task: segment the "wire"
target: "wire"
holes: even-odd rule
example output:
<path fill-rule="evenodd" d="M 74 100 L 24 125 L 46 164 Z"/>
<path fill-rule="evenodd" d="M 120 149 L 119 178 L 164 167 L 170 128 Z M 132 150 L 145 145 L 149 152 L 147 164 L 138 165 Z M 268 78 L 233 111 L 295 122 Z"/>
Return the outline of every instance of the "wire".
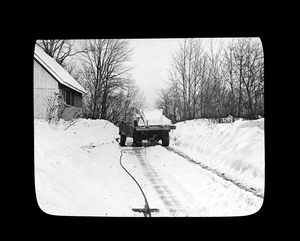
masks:
<path fill-rule="evenodd" d="M 123 151 L 124 151 L 126 150 L 121 150 L 120 161 L 119 159 L 121 167 L 125 170 L 128 174 L 135 182 L 138 186 L 143 196 L 145 201 L 145 205 L 144 209 L 140 209 L 141 212 L 143 212 L 145 217 L 147 217 L 146 215 L 148 214 L 150 218 L 151 216 L 151 214 L 149 205 L 146 197 L 141 187 L 134 177 L 130 174 L 130 173 L 122 164 L 121 159 L 122 161 Z"/>

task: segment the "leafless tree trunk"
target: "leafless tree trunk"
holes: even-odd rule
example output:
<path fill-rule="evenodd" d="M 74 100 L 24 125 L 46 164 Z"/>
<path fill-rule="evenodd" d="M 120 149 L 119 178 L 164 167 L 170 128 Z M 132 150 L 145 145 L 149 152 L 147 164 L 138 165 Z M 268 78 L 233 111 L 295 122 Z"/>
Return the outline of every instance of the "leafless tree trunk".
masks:
<path fill-rule="evenodd" d="M 130 81 L 130 70 L 131 68 L 128 63 L 130 60 L 131 51 L 128 40 L 114 39 L 99 39 L 95 40 L 85 40 L 81 42 L 81 52 L 78 58 L 81 62 L 83 67 L 82 72 L 84 86 L 89 92 L 85 101 L 89 117 L 94 119 L 101 118 L 106 119 L 108 118 L 107 113 L 110 103 L 108 100 L 115 90 L 119 88 L 124 89 Z"/>
<path fill-rule="evenodd" d="M 180 45 L 179 49 L 173 56 L 172 68 L 170 71 L 170 79 L 172 88 L 169 89 L 173 92 L 172 96 L 176 92 L 177 96 L 176 100 L 178 107 L 180 104 L 180 109 L 178 110 L 179 118 L 183 120 L 195 118 L 199 109 L 198 102 L 201 97 L 200 91 L 203 86 L 203 74 L 205 73 L 206 65 L 206 60 L 203 54 L 203 48 L 200 40 L 194 39 L 184 39 Z M 176 107 L 174 104 L 173 112 Z M 176 118 L 173 113 L 173 118 Z"/>
<path fill-rule="evenodd" d="M 234 68 L 233 49 L 233 45 L 234 44 L 230 43 L 227 50 L 226 48 L 224 51 L 224 57 L 225 59 L 222 71 L 223 71 L 223 76 L 226 82 L 229 84 L 230 88 L 229 96 L 228 101 L 229 102 L 228 104 L 230 107 L 230 115 L 234 116 L 232 117 L 236 116 L 235 110 L 236 106 L 235 99 L 235 81 L 236 83 L 234 72 Z"/>
<path fill-rule="evenodd" d="M 242 39 L 239 39 L 234 46 L 234 58 L 236 69 L 235 74 L 237 75 L 239 88 L 238 115 L 239 117 L 246 116 L 250 119 L 254 119 L 257 115 L 255 106 L 260 94 L 263 93 L 263 79 L 261 74 L 263 70 L 263 56 L 262 47 L 260 43 L 250 38 L 246 38 Z M 245 96 L 247 99 L 242 98 Z"/>

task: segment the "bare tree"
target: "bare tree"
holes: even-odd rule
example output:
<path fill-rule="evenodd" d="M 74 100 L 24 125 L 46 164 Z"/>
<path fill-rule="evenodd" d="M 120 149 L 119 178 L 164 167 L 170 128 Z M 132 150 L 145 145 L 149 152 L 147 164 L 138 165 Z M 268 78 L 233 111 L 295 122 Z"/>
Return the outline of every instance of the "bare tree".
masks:
<path fill-rule="evenodd" d="M 145 98 L 143 94 L 133 81 L 129 81 L 131 82 L 123 89 L 120 88 L 113 93 L 113 94 L 109 96 L 109 101 L 110 103 L 108 111 L 107 120 L 112 121 L 110 122 L 116 123 L 122 120 L 129 123 L 133 123 L 133 119 L 134 115 L 138 109 L 140 109 L 144 107 Z"/>
<path fill-rule="evenodd" d="M 230 91 L 229 92 L 228 100 L 229 112 L 231 116 L 236 116 L 235 110 L 236 108 L 236 102 L 235 87 L 237 80 L 236 82 L 234 71 L 234 59 L 233 54 L 234 46 L 232 41 L 225 50 L 224 48 L 224 61 L 222 71 L 223 77 L 226 83 L 229 84 Z"/>
<path fill-rule="evenodd" d="M 258 42 L 251 40 L 253 39 L 248 39 L 247 43 L 246 52 L 245 74 L 245 78 L 243 78 L 243 83 L 245 87 L 248 99 L 248 118 L 252 119 L 256 118 L 257 114 L 257 104 L 259 96 L 258 95 L 260 92 L 263 82 L 262 76 L 261 76 L 263 65 L 263 58 L 262 49 Z"/>
<path fill-rule="evenodd" d="M 238 39 L 233 48 L 234 62 L 233 66 L 236 77 L 238 84 L 238 117 L 246 117 L 250 119 L 256 118 L 257 114 L 257 106 L 263 101 L 262 98 L 264 91 L 264 77 L 263 73 L 264 68 L 263 53 L 262 47 L 260 41 L 249 38 L 245 38 L 241 39 Z"/>
<path fill-rule="evenodd" d="M 173 59 L 172 68 L 169 73 L 170 73 L 170 80 L 173 92 L 172 96 L 176 91 L 177 100 L 179 108 L 179 113 L 180 119 L 191 119 L 196 117 L 199 110 L 198 102 L 202 95 L 203 82 L 205 77 L 207 64 L 206 57 L 204 57 L 204 52 L 201 40 L 197 39 L 184 39 L 180 45 L 178 51 L 173 55 Z M 173 109 L 176 109 L 175 105 Z M 176 116 L 173 114 L 174 118 Z"/>
<path fill-rule="evenodd" d="M 222 94 L 224 86 L 222 82 L 223 80 L 222 76 L 220 72 L 221 68 L 220 67 L 222 64 L 222 57 L 221 55 L 222 47 L 219 42 L 219 47 L 214 46 L 218 43 L 216 43 L 211 39 L 210 38 L 209 45 L 209 50 L 208 54 L 207 52 L 209 73 L 208 78 L 209 87 L 207 91 L 208 95 L 207 106 L 208 104 L 208 114 L 207 112 L 208 117 L 220 118 L 221 113 L 223 108 L 222 105 L 223 105 Z"/>
<path fill-rule="evenodd" d="M 81 73 L 82 77 L 82 82 L 88 93 L 85 97 L 85 107 L 86 115 L 91 118 L 96 119 L 98 118 L 107 119 L 107 115 L 110 103 L 110 97 L 113 96 L 116 89 L 124 89 L 130 80 L 130 74 L 129 72 L 131 68 L 128 64 L 130 60 L 131 49 L 129 47 L 129 43 L 127 40 L 115 39 L 99 39 L 95 40 L 85 40 L 81 42 L 81 51 L 82 51 L 78 57 L 82 65 L 82 69 Z"/>
<path fill-rule="evenodd" d="M 75 40 L 57 39 L 52 39 L 50 40 L 39 40 L 37 41 L 37 45 L 41 47 L 47 54 L 53 58 L 61 65 L 65 68 L 66 67 L 65 62 L 66 58 L 69 57 L 73 56 L 79 53 L 80 52 L 79 50 L 75 50 L 74 46 Z"/>

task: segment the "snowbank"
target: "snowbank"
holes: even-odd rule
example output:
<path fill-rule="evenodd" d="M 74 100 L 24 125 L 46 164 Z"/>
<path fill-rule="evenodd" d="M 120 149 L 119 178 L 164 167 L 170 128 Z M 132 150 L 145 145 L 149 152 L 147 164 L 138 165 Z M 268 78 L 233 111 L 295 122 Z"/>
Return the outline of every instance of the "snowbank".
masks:
<path fill-rule="evenodd" d="M 34 120 L 35 168 L 35 182 L 37 201 L 39 206 L 44 212 L 54 215 L 70 215 L 75 216 L 79 215 L 88 216 L 133 216 L 129 203 L 138 206 L 132 196 L 138 196 L 133 194 L 136 188 L 128 176 L 119 165 L 119 159 L 120 153 L 118 144 L 115 139 L 118 135 L 118 128 L 111 123 L 104 120 L 95 120 L 79 119 L 76 123 L 67 129 L 69 122 L 61 122 L 57 128 L 50 128 L 46 121 Z M 144 203 L 142 199 L 140 203 Z"/>
<path fill-rule="evenodd" d="M 228 177 L 249 187 L 263 192 L 264 188 L 265 167 L 264 136 L 264 119 L 249 121 L 236 121 L 232 123 L 213 124 L 206 119 L 200 119 L 181 122 L 176 124 L 176 129 L 170 133 L 170 145 L 186 154 L 198 162 L 200 162 L 224 174 Z"/>

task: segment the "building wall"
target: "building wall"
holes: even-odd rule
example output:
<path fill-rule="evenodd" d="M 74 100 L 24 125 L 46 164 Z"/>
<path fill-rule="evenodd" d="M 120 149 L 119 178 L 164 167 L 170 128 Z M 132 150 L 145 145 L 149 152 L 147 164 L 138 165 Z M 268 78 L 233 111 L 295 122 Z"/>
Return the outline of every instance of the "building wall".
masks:
<path fill-rule="evenodd" d="M 74 91 L 74 106 L 77 107 L 82 108 L 82 94 L 78 92 Z"/>
<path fill-rule="evenodd" d="M 57 97 L 56 105 L 58 106 L 58 116 L 66 120 L 70 120 L 79 116 L 81 116 L 82 112 L 82 94 L 71 89 L 74 95 L 74 106 L 66 105 L 65 102 L 65 89 L 69 88 L 57 82 L 57 80 L 46 70 L 34 59 L 34 118 L 43 119 L 47 118 L 46 114 L 47 106 L 46 101 L 50 96 L 55 97 L 55 93 Z"/>
<path fill-rule="evenodd" d="M 59 92 L 58 86 L 58 82 L 43 68 L 34 58 L 34 112 L 34 118 L 46 118 L 46 110 L 47 106 L 46 101 L 49 96 L 53 96 L 54 94 Z"/>
<path fill-rule="evenodd" d="M 63 85 L 59 84 L 59 90 L 61 97 L 60 107 L 61 109 L 61 118 L 63 118 L 65 120 L 70 120 L 74 118 L 78 117 L 82 115 L 82 94 L 71 89 Z M 65 102 L 65 92 L 66 88 L 67 88 L 72 91 L 72 92 L 74 96 L 74 106 L 66 105 Z"/>
<path fill-rule="evenodd" d="M 65 99 L 65 89 L 67 88 L 73 92 L 74 96 L 74 106 L 77 107 L 82 108 L 82 94 L 67 87 L 63 85 L 59 84 L 60 94 L 61 92 L 62 98 L 64 101 Z M 64 102 L 65 104 L 65 101 Z"/>

